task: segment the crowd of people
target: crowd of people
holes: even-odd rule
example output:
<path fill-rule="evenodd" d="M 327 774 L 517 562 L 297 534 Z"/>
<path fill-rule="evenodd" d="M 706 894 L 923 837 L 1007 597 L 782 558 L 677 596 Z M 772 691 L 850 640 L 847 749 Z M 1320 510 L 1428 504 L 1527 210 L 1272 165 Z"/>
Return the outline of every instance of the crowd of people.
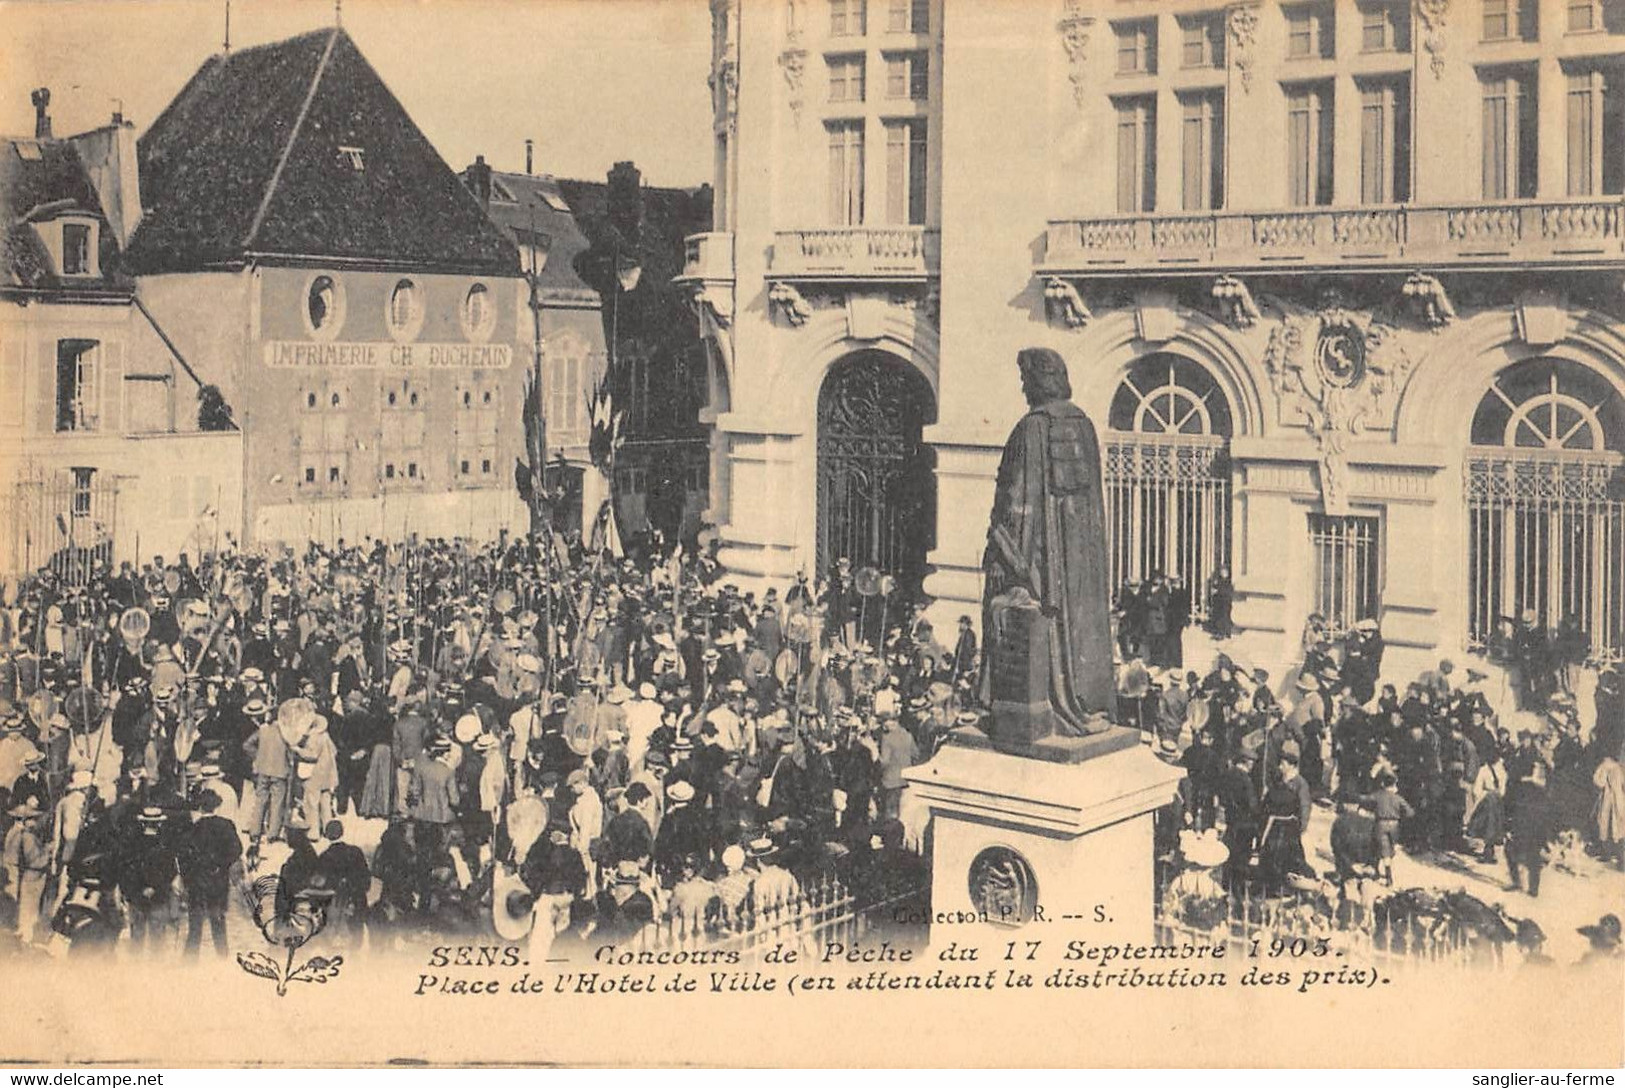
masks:
<path fill-rule="evenodd" d="M 396 945 L 418 934 L 481 933 L 496 920 L 545 940 L 627 941 L 658 921 L 687 933 L 728 933 L 793 900 L 804 886 L 841 887 L 860 905 L 920 890 L 925 878 L 899 818 L 903 771 L 929 755 L 961 716 L 975 677 L 976 639 L 966 619 L 950 650 L 886 579 L 842 561 L 826 582 L 742 594 L 708 557 L 651 545 L 620 561 L 556 540 L 546 548 L 526 538 L 476 546 L 459 540 L 318 547 L 272 555 L 234 554 L 105 570 L 83 587 L 62 585 L 47 571 L 23 582 L 9 603 L 0 687 L 0 816 L 10 928 L 23 943 L 104 951 L 127 933 L 131 947 L 226 945 L 233 894 L 274 873 L 283 912 L 317 899 L 337 941 Z M 351 842 L 373 820 L 377 844 Z"/>
<path fill-rule="evenodd" d="M 1201 835 L 1195 851 L 1230 895 L 1316 891 L 1328 879 L 1347 895 L 1357 887 L 1393 887 L 1393 863 L 1397 850 L 1436 863 L 1453 854 L 1464 860 L 1506 865 L 1507 889 L 1538 898 L 1544 869 L 1578 851 L 1625 869 L 1625 705 L 1617 663 L 1599 661 L 1584 709 L 1561 672 L 1502 707 L 1484 671 L 1443 660 L 1402 687 L 1383 681 L 1384 640 L 1376 620 L 1362 620 L 1342 635 L 1331 632 L 1322 617 L 1310 616 L 1303 639 L 1303 655 L 1281 697 L 1267 670 L 1241 668 L 1222 652 L 1207 673 L 1142 670 L 1125 699 L 1123 714 L 1158 732 L 1164 749 L 1188 770 L 1178 801 L 1159 827 L 1161 849 L 1178 856 L 1177 836 Z M 1305 833 L 1316 818 L 1328 821 L 1333 869 L 1319 873 L 1305 852 Z M 1619 947 L 1602 936 L 1612 955 Z"/>
<path fill-rule="evenodd" d="M 857 908 L 921 892 L 929 879 L 903 799 L 904 771 L 928 759 L 954 728 L 976 723 L 977 636 L 969 616 L 945 639 L 883 574 L 839 561 L 827 579 L 741 593 L 709 555 L 640 542 L 624 560 L 586 552 L 577 541 L 354 543 L 102 569 L 84 585 L 64 585 L 47 570 L 18 584 L 0 612 L 0 814 L 8 929 L 25 945 L 92 953 L 113 948 L 228 948 L 228 929 L 274 900 L 270 930 L 314 902 L 336 943 L 389 948 L 421 937 L 498 933 L 562 946 L 630 942 L 657 932 L 717 940 L 749 929 L 757 917 L 838 886 Z M 1175 805 L 1159 816 L 1159 853 L 1175 855 L 1180 831 L 1205 834 L 1202 852 L 1225 887 L 1270 895 L 1316 879 L 1303 839 L 1318 810 L 1330 821 L 1336 877 L 1391 882 L 1395 850 L 1506 860 L 1510 882 L 1535 897 L 1554 846 L 1575 835 L 1598 856 L 1625 866 L 1624 708 L 1616 666 L 1603 662 L 1581 715 L 1570 670 L 1525 668 L 1514 681 L 1545 725 L 1515 730 L 1499 721 L 1481 672 L 1443 661 L 1401 689 L 1383 681 L 1384 639 L 1372 619 L 1339 634 L 1312 616 L 1286 684 L 1219 653 L 1205 672 L 1183 668 L 1190 595 L 1176 579 L 1125 587 L 1116 604 L 1121 723 L 1139 726 L 1187 775 Z"/>

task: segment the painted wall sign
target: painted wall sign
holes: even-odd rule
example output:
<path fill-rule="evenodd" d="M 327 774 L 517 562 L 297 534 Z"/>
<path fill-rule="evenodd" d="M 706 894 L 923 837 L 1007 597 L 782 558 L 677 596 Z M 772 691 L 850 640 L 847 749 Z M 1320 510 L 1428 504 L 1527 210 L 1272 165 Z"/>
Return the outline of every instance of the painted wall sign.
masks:
<path fill-rule="evenodd" d="M 422 367 L 432 369 L 506 369 L 512 361 L 512 347 L 506 344 L 352 342 L 321 342 L 274 340 L 264 343 L 264 366 L 275 369 L 376 369 L 390 367 Z"/>

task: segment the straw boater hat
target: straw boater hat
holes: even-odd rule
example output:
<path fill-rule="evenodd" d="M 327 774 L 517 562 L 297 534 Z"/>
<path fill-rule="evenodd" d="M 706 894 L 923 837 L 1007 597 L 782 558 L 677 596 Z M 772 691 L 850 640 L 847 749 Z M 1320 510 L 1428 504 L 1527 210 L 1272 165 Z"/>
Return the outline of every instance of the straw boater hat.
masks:
<path fill-rule="evenodd" d="M 1320 690 L 1320 682 L 1311 674 L 1306 674 L 1300 675 L 1297 681 L 1297 686 L 1301 691 L 1308 692 L 1314 692 Z"/>
<path fill-rule="evenodd" d="M 973 727 L 979 725 L 981 717 L 978 713 L 972 710 L 964 710 L 956 714 L 955 719 L 956 725 Z"/>
<path fill-rule="evenodd" d="M 692 801 L 695 795 L 694 785 L 683 779 L 677 779 L 668 784 L 666 790 L 669 799 L 675 803 L 686 803 Z"/>
<path fill-rule="evenodd" d="M 26 820 L 45 815 L 45 811 L 40 807 L 37 797 L 30 795 L 26 801 L 10 808 L 7 813 L 13 820 Z"/>
<path fill-rule="evenodd" d="M 486 752 L 498 747 L 498 740 L 493 734 L 487 733 L 481 733 L 474 741 L 472 746 L 475 751 Z"/>
<path fill-rule="evenodd" d="M 1202 868 L 1214 868 L 1224 864 L 1229 859 L 1229 850 L 1220 840 L 1216 832 L 1210 829 L 1199 833 L 1190 831 L 1180 832 L 1180 853 L 1190 865 Z"/>
<path fill-rule="evenodd" d="M 535 924 L 535 897 L 529 891 L 517 871 L 511 871 L 506 865 L 498 865 L 493 875 L 492 903 L 493 925 L 500 936 L 509 941 L 519 941 L 528 936 Z"/>
<path fill-rule="evenodd" d="M 454 734 L 457 741 L 463 744 L 471 744 L 483 733 L 483 724 L 480 718 L 475 714 L 469 713 L 458 718 L 454 727 Z"/>

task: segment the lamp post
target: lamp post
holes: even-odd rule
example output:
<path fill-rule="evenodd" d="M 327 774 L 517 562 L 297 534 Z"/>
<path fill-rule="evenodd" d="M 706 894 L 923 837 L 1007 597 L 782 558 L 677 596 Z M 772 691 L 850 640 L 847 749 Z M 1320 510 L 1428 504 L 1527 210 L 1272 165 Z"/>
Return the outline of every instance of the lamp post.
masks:
<path fill-rule="evenodd" d="M 535 200 L 533 196 L 530 211 L 531 228 L 526 247 L 529 265 L 527 279 L 533 327 L 532 389 L 535 418 L 533 427 L 527 429 L 527 436 L 534 436 L 527 452 L 531 483 L 529 510 L 532 546 L 541 548 L 542 599 L 541 606 L 544 639 L 541 647 L 547 687 L 551 687 L 555 655 L 554 650 L 555 636 L 552 611 L 552 572 L 553 554 L 550 511 L 545 490 L 545 455 L 547 447 L 541 320 L 541 301 L 539 275 L 546 263 L 547 248 L 535 227 Z"/>

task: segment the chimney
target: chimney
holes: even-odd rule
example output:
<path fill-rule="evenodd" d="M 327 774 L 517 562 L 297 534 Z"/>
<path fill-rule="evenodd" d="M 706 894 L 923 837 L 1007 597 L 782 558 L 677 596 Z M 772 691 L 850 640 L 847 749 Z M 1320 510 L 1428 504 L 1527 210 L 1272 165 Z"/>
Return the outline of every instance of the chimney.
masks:
<path fill-rule="evenodd" d="M 534 170 L 533 162 L 534 140 L 528 137 L 525 141 L 525 173 L 529 175 L 533 174 Z"/>
<path fill-rule="evenodd" d="M 142 218 L 142 209 L 135 127 L 120 111 L 114 113 L 111 125 L 68 138 L 92 182 L 110 230 L 121 248 L 126 244 Z"/>
<path fill-rule="evenodd" d="M 48 111 L 51 96 L 48 88 L 41 87 L 34 90 L 31 94 L 31 100 L 36 110 L 35 139 L 49 139 L 52 135 L 51 123 Z"/>
<path fill-rule="evenodd" d="M 616 229 L 627 239 L 636 238 L 639 234 L 643 209 L 643 197 L 640 172 L 631 160 L 616 163 L 608 173 L 607 197 L 609 217 Z"/>
<path fill-rule="evenodd" d="M 492 191 L 492 169 L 486 162 L 483 155 L 477 155 L 475 162 L 467 169 L 468 184 L 480 201 L 483 208 L 489 209 Z"/>
<path fill-rule="evenodd" d="M 143 213 L 135 125 L 126 119 L 121 110 L 114 114 L 114 146 L 118 179 L 117 192 L 119 211 L 118 219 L 119 243 L 121 247 L 125 246 L 142 218 Z"/>

